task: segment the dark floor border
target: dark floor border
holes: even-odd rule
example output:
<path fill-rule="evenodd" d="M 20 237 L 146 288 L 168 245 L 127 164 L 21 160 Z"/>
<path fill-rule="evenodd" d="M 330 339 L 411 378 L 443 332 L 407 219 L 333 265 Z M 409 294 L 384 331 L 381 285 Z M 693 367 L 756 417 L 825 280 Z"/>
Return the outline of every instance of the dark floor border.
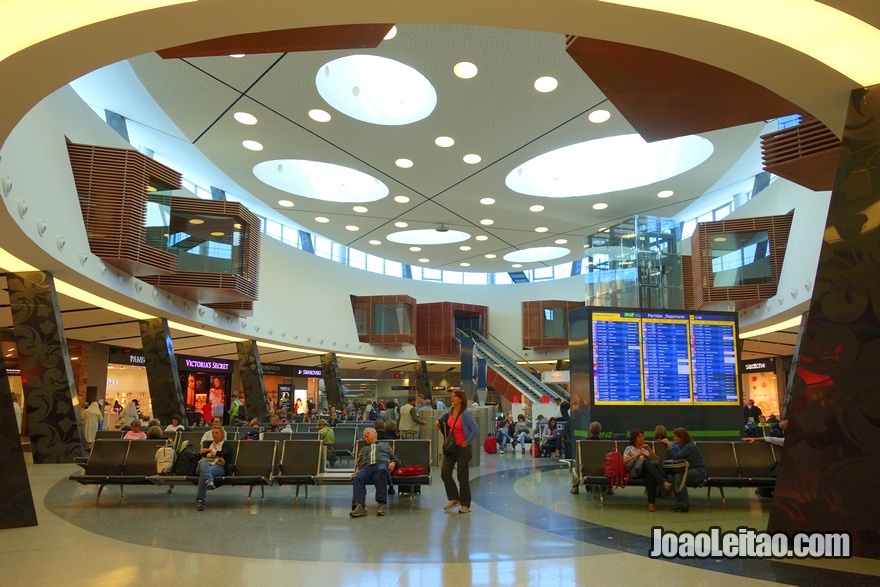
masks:
<path fill-rule="evenodd" d="M 537 471 L 558 471 L 559 467 L 555 465 L 523 469 L 510 469 L 482 475 L 471 480 L 473 501 L 482 508 L 506 518 L 554 535 L 647 558 L 652 540 L 648 537 L 600 525 L 555 512 L 552 518 L 544 518 L 545 509 L 529 501 L 512 491 L 511 499 L 518 499 L 521 503 L 514 507 L 503 507 L 497 497 L 489 492 L 498 487 L 512 487 L 517 480 L 533 475 Z M 732 575 L 799 586 L 826 586 L 830 584 L 845 584 L 849 586 L 876 586 L 880 581 L 880 577 L 760 559 L 662 559 L 666 561 L 704 570 L 719 572 Z M 564 518 L 568 523 L 562 523 L 560 518 Z"/>

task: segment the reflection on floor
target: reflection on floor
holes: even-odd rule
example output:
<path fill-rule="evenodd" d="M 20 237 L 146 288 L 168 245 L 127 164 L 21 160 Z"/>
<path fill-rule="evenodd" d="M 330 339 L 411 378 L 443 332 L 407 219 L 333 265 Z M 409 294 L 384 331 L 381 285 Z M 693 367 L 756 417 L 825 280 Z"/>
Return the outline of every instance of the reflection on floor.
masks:
<path fill-rule="evenodd" d="M 390 497 L 388 517 L 377 517 L 371 489 L 367 518 L 349 519 L 351 492 L 347 487 L 312 488 L 294 507 L 292 487 L 270 487 L 262 500 L 257 489 L 251 506 L 246 505 L 246 489 L 225 487 L 209 493 L 205 512 L 194 509 L 194 487 L 178 487 L 171 496 L 159 487 L 126 487 L 124 500 L 115 486 L 105 489 L 100 506 L 94 505 L 96 487 L 83 487 L 65 478 L 80 469 L 70 465 L 28 466 L 40 523 L 39 527 L 0 531 L 0 560 L 4 585 L 58 584 L 123 586 L 155 582 L 208 582 L 221 585 L 321 583 L 327 585 L 594 585 L 603 582 L 735 585 L 754 584 L 880 584 L 877 562 L 857 559 L 800 563 L 763 560 L 711 560 L 663 561 L 648 558 L 650 527 L 698 530 L 712 526 L 765 528 L 769 506 L 748 490 L 728 490 L 726 508 L 715 492 L 707 502 L 705 490 L 692 492 L 690 514 L 675 513 L 661 500 L 656 513 L 648 513 L 642 488 L 630 487 L 607 498 L 604 505 L 581 489 L 581 495 L 570 495 L 567 470 L 557 463 L 515 455 L 482 455 L 482 465 L 471 470 L 475 506 L 470 514 L 443 512 L 446 497 L 436 468 L 434 486 L 424 488 L 411 507 L 407 498 Z"/>

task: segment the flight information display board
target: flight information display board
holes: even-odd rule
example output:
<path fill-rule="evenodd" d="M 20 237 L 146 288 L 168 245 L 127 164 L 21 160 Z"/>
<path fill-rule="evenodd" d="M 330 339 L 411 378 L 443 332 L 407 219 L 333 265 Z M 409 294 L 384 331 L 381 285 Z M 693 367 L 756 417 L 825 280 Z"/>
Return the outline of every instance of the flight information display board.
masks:
<path fill-rule="evenodd" d="M 640 404 L 676 405 L 739 404 L 736 343 L 736 314 L 720 312 L 656 311 L 602 308 L 591 311 L 592 391 L 595 404 L 615 405 Z"/>

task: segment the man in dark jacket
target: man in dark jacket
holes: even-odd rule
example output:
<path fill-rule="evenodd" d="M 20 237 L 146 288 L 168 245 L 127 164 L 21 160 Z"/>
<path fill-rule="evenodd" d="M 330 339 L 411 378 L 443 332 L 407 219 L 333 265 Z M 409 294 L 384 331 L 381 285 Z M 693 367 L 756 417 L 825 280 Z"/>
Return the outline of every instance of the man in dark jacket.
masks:
<path fill-rule="evenodd" d="M 361 448 L 357 456 L 353 478 L 353 505 L 350 517 L 363 517 L 367 515 L 367 511 L 365 507 L 366 495 L 366 485 L 370 483 L 374 484 L 376 489 L 376 500 L 378 504 L 377 516 L 385 516 L 390 475 L 400 463 L 398 457 L 394 455 L 389 444 L 384 442 L 377 442 L 377 434 L 375 429 L 369 428 L 364 430 L 364 438 L 366 445 Z"/>

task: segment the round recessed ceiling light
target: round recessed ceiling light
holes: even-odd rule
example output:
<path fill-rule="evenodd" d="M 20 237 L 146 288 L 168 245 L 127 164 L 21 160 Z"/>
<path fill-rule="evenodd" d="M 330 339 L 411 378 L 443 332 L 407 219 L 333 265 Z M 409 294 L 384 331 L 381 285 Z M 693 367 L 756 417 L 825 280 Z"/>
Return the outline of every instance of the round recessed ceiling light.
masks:
<path fill-rule="evenodd" d="M 329 62 L 318 70 L 315 81 L 318 92 L 326 102 L 339 111 L 353 118 L 364 122 L 382 125 L 406 125 L 423 119 L 431 114 L 437 104 L 437 94 L 430 82 L 415 69 L 398 61 L 373 55 L 349 55 Z"/>
<path fill-rule="evenodd" d="M 510 262 L 522 262 L 520 263 L 546 261 L 556 259 L 567 255 L 571 252 L 568 248 L 558 247 L 535 247 L 531 248 L 512 252 L 504 255 L 503 259 Z"/>
<path fill-rule="evenodd" d="M 544 210 L 544 206 L 540 205 L 534 205 L 530 206 L 529 210 L 533 212 L 540 212 Z"/>
<path fill-rule="evenodd" d="M 246 55 L 244 54 L 230 54 L 229 57 L 234 58 L 242 58 Z"/>
<path fill-rule="evenodd" d="M 486 205 L 491 205 L 495 203 L 496 201 L 495 199 L 486 197 L 488 198 L 482 198 L 480 201 L 481 204 Z"/>
<path fill-rule="evenodd" d="M 481 161 L 481 157 L 476 154 L 467 154 L 463 157 L 463 161 L 468 164 L 476 164 Z"/>
<path fill-rule="evenodd" d="M 321 223 L 329 223 L 329 219 L 325 217 L 320 216 L 315 218 L 315 221 Z"/>
<path fill-rule="evenodd" d="M 396 222 L 395 221 L 395 226 L 399 228 L 404 228 L 408 227 L 408 223 L 400 221 Z"/>
<path fill-rule="evenodd" d="M 259 151 L 263 150 L 263 145 L 257 141 L 251 140 L 245 140 L 242 142 L 242 146 L 247 149 L 253 151 Z"/>
<path fill-rule="evenodd" d="M 511 170 L 505 179 L 506 186 L 514 191 L 527 195 L 556 198 L 586 196 L 635 188 L 662 181 L 690 170 L 704 162 L 712 155 L 714 148 L 711 142 L 699 136 L 688 136 L 648 143 L 637 134 L 610 137 L 579 143 L 544 153 Z"/>
<path fill-rule="evenodd" d="M 352 210 L 358 213 L 364 213 L 368 212 L 368 208 L 363 206 L 354 206 Z"/>
<path fill-rule="evenodd" d="M 410 200 L 410 198 L 406 196 L 399 195 L 394 197 L 394 201 L 398 203 L 408 203 Z"/>
<path fill-rule="evenodd" d="M 453 67 L 453 71 L 456 76 L 462 79 L 470 79 L 476 76 L 478 72 L 477 66 L 472 63 L 468 62 L 459 62 Z"/>
<path fill-rule="evenodd" d="M 521 268 L 522 266 L 522 264 L 520 264 L 516 263 L 518 264 L 513 264 L 512 267 L 515 268 Z"/>
<path fill-rule="evenodd" d="M 331 115 L 327 112 L 323 110 L 319 109 L 311 109 L 308 113 L 309 117 L 318 122 L 327 122 L 331 120 Z"/>
<path fill-rule="evenodd" d="M 235 112 L 233 116 L 235 120 L 242 124 L 247 125 L 255 125 L 257 122 L 257 118 L 253 115 L 249 113 L 243 112 Z"/>
<path fill-rule="evenodd" d="M 242 224 L 240 223 L 234 223 L 233 225 L 235 229 L 240 229 L 242 228 Z"/>
<path fill-rule="evenodd" d="M 602 123 L 610 119 L 611 115 L 609 111 L 600 109 L 592 111 L 588 116 L 589 121 L 597 124 Z"/>
<path fill-rule="evenodd" d="M 481 221 L 480 219 L 480 224 L 485 225 L 490 225 L 494 224 L 494 220 L 490 219 L 482 219 Z"/>
<path fill-rule="evenodd" d="M 435 144 L 440 147 L 447 148 L 453 146 L 455 141 L 451 137 L 445 136 L 440 136 L 435 139 Z"/>
<path fill-rule="evenodd" d="M 289 200 L 279 200 L 278 203 L 279 206 L 290 208 L 290 207 L 294 207 L 294 202 L 293 202 Z"/>
<path fill-rule="evenodd" d="M 416 246 L 414 246 L 409 248 L 409 250 L 413 252 L 417 252 L 421 251 L 421 248 Z"/>
<path fill-rule="evenodd" d="M 471 263 L 463 262 L 459 264 L 462 267 L 469 267 Z"/>
<path fill-rule="evenodd" d="M 194 218 L 189 220 L 189 223 L 195 225 L 200 225 L 204 223 L 204 220 L 199 218 Z"/>
<path fill-rule="evenodd" d="M 544 76 L 539 78 L 534 82 L 534 86 L 537 91 L 544 93 L 552 92 L 554 90 L 558 87 L 558 81 L 554 78 L 550 76 Z"/>
<path fill-rule="evenodd" d="M 396 25 L 390 29 L 388 33 L 384 36 L 384 40 L 390 40 L 394 38 L 397 34 L 398 31 Z"/>
<path fill-rule="evenodd" d="M 670 190 L 664 190 L 659 192 L 658 191 L 657 197 L 660 198 L 666 198 L 670 197 L 674 195 L 674 191 Z"/>
<path fill-rule="evenodd" d="M 557 244 L 561 244 L 559 245 L 566 244 L 568 243 L 567 239 L 558 239 L 554 241 L 556 245 Z"/>
<path fill-rule="evenodd" d="M 342 203 L 359 203 L 375 201 L 386 197 L 389 192 L 388 187 L 377 179 L 365 173 L 350 168 L 328 163 L 304 160 L 270 160 L 257 164 L 253 171 L 255 176 L 268 185 L 286 192 L 312 199 Z"/>
<path fill-rule="evenodd" d="M 461 246 L 458 248 L 462 251 L 470 251 L 471 249 L 471 247 L 469 246 Z"/>
<path fill-rule="evenodd" d="M 484 241 L 488 240 L 489 237 L 484 235 L 480 235 L 475 237 L 475 239 L 478 241 Z"/>
<path fill-rule="evenodd" d="M 486 253 L 485 258 L 490 259 L 495 259 L 496 257 L 496 255 L 494 254 L 487 254 Z"/>
<path fill-rule="evenodd" d="M 211 232 L 210 235 L 216 237 L 220 237 L 225 235 L 225 233 L 220 231 L 214 231 L 216 232 Z"/>
<path fill-rule="evenodd" d="M 543 233 L 548 231 L 549 229 L 546 227 L 537 227 L 536 229 L 535 227 L 535 232 Z"/>
<path fill-rule="evenodd" d="M 381 245 L 382 243 L 382 241 L 381 240 L 377 240 L 373 239 L 375 240 L 370 240 L 368 241 L 370 245 Z"/>
<path fill-rule="evenodd" d="M 426 258 L 420 258 L 418 261 L 421 263 L 426 263 L 430 262 L 430 259 Z"/>
<path fill-rule="evenodd" d="M 345 228 L 346 230 L 354 232 L 359 230 L 359 227 L 354 225 L 349 225 L 345 226 Z"/>
<path fill-rule="evenodd" d="M 387 235 L 387 240 L 393 242 L 400 244 L 413 245 L 430 245 L 449 244 L 456 243 L 468 240 L 471 235 L 467 233 L 455 230 L 448 230 L 444 232 L 440 232 L 434 229 L 417 229 L 397 232 Z"/>
<path fill-rule="evenodd" d="M 401 168 L 411 168 L 413 165 L 413 161 L 405 158 L 400 158 L 395 161 L 395 165 L 396 165 Z"/>
<path fill-rule="evenodd" d="M 592 207 L 595 210 L 603 210 L 608 208 L 608 204 L 607 203 L 599 202 L 600 203 L 593 204 Z"/>

